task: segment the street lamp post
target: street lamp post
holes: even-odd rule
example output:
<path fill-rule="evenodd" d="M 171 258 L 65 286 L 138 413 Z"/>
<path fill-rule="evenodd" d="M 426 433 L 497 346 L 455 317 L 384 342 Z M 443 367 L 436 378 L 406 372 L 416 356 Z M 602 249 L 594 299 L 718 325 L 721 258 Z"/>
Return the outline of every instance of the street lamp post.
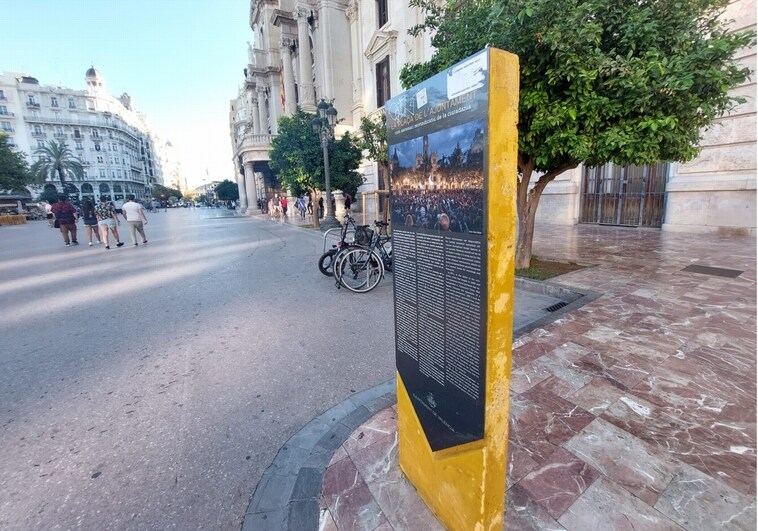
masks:
<path fill-rule="evenodd" d="M 322 231 L 341 226 L 335 216 L 332 204 L 332 199 L 330 177 L 328 148 L 329 142 L 333 136 L 333 130 L 337 120 L 337 111 L 332 104 L 322 99 L 317 106 L 319 117 L 312 119 L 312 125 L 314 130 L 320 137 L 323 152 L 325 176 L 326 214 L 321 225 Z"/>

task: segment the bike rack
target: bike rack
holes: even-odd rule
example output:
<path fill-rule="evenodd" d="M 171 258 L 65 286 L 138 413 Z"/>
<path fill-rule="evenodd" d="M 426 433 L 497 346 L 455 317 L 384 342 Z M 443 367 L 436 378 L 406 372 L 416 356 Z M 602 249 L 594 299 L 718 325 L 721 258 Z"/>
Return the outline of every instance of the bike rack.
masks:
<path fill-rule="evenodd" d="M 334 239 L 334 243 L 338 242 L 340 237 L 340 232 L 342 229 L 342 227 L 336 227 L 328 230 L 324 232 L 323 241 L 323 248 L 322 253 L 327 252 L 327 239 L 330 233 L 336 233 L 336 238 Z M 349 227 L 346 240 L 352 242 L 354 239 L 354 234 L 355 230 Z M 352 239 L 349 235 L 353 234 Z"/>

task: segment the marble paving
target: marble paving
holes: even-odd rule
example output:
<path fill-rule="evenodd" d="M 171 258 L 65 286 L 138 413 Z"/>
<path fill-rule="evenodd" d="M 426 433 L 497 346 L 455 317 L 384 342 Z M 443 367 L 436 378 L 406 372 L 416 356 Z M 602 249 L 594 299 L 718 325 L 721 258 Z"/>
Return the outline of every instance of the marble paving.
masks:
<path fill-rule="evenodd" d="M 593 226 L 562 227 L 542 225 L 536 229 L 534 252 L 539 256 L 597 265 L 555 279 L 562 285 L 601 292 L 600 298 L 548 325 L 516 339 L 513 347 L 505 525 L 507 530 L 756 530 L 756 239 L 736 238 Z M 320 521 L 321 530 L 443 530 L 397 466 L 397 412 L 388 407 L 357 429 L 335 454 L 323 478 Z M 683 271 L 690 264 L 743 271 L 735 279 Z"/>

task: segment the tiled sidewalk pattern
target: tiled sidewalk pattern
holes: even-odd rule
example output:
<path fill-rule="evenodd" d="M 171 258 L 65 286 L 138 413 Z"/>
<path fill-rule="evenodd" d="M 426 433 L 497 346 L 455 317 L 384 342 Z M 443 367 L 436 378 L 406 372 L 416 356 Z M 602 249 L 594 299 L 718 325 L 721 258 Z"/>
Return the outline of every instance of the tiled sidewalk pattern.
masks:
<path fill-rule="evenodd" d="M 558 278 L 563 285 L 603 292 L 603 296 L 554 323 L 523 336 L 514 343 L 512 370 L 506 530 L 668 530 L 756 529 L 756 240 L 664 233 L 658 231 L 589 226 L 539 226 L 536 234 L 534 254 L 598 265 Z M 321 528 L 325 530 L 441 529 L 400 472 L 397 463 L 396 411 L 389 407 L 355 431 L 334 456 L 323 478 Z M 734 279 L 681 271 L 692 264 L 745 271 Z"/>

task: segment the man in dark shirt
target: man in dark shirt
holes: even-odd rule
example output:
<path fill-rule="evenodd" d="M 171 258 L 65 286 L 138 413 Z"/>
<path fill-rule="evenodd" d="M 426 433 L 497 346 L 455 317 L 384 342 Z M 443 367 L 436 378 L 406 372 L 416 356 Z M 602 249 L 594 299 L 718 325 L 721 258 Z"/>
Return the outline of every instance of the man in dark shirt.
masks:
<path fill-rule="evenodd" d="M 76 222 L 78 218 L 77 212 L 75 207 L 69 203 L 66 195 L 60 195 L 57 202 L 52 205 L 52 212 L 59 226 L 66 246 L 70 246 L 71 244 L 78 245 L 77 236 L 77 231 Z"/>

